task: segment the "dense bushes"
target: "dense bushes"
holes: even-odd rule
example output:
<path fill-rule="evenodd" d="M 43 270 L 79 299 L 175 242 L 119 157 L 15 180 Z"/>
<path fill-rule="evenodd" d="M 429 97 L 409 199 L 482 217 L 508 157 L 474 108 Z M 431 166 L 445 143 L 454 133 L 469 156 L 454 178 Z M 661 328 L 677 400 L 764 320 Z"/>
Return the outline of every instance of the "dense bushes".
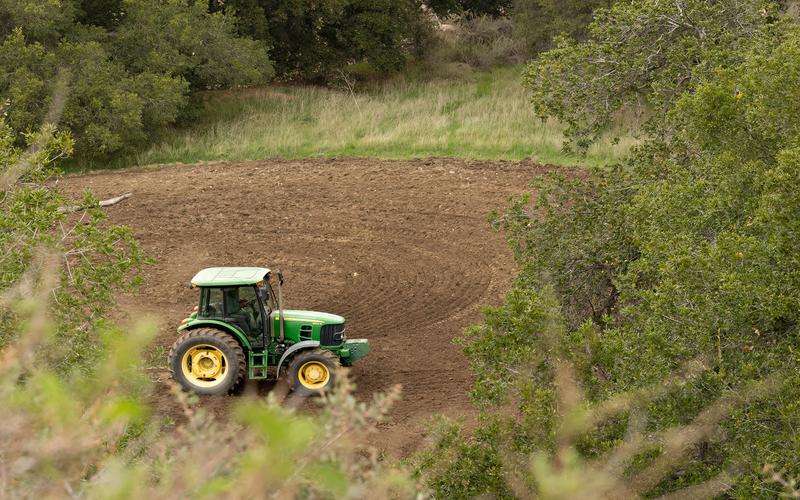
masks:
<path fill-rule="evenodd" d="M 221 13 L 209 15 L 200 2 L 140 0 L 127 0 L 119 2 L 79 2 L 71 0 L 51 0 L 44 2 L 26 0 L 20 2 L 0 1 L 0 95 L 7 99 L 7 120 L 20 144 L 24 133 L 39 129 L 57 67 L 69 68 L 72 77 L 62 124 L 73 132 L 78 156 L 104 158 L 129 150 L 153 135 L 162 126 L 174 122 L 187 105 L 189 91 L 263 82 L 272 72 L 265 45 L 235 36 L 234 19 Z"/>
<path fill-rule="evenodd" d="M 493 17 L 485 16 L 463 16 L 453 17 L 448 20 L 448 30 L 438 30 L 435 38 L 437 43 L 432 45 L 425 58 L 434 71 L 439 72 L 448 69 L 442 65 L 455 63 L 479 70 L 486 70 L 493 67 L 517 64 L 525 60 L 526 54 L 523 46 L 515 36 L 513 20 L 507 17 Z M 455 68 L 463 73 L 465 68 Z"/>
<path fill-rule="evenodd" d="M 706 38 L 677 39 L 632 66 L 620 57 L 614 67 L 624 74 L 637 68 L 644 72 L 638 77 L 665 115 L 650 120 L 651 135 L 623 165 L 578 176 L 552 176 L 538 184 L 535 205 L 523 199 L 494 221 L 505 230 L 524 268 L 503 309 L 487 311 L 486 324 L 465 334 L 466 350 L 478 374 L 475 396 L 498 431 L 490 440 L 480 435 L 468 442 L 458 441 L 465 458 L 484 455 L 481 464 L 503 462 L 507 472 L 516 466 L 506 460 L 508 449 L 549 453 L 558 446 L 559 412 L 554 369 L 560 360 L 569 360 L 583 389 L 594 404 L 650 386 L 681 369 L 689 360 L 700 360 L 707 368 L 672 391 L 632 408 L 578 439 L 574 450 L 585 460 L 604 460 L 628 439 L 631 424 L 655 433 L 683 425 L 755 381 L 769 378 L 780 381 L 767 400 L 750 402 L 721 416 L 720 427 L 686 448 L 689 458 L 681 465 L 669 459 L 669 446 L 657 439 L 648 451 L 628 455 L 621 465 L 639 493 L 658 494 L 726 475 L 734 497 L 756 497 L 770 492 L 759 472 L 765 463 L 773 463 L 795 477 L 800 471 L 796 462 L 800 361 L 796 354 L 800 305 L 800 208 L 796 194 L 800 188 L 800 28 L 777 18 L 767 22 L 769 10 L 751 2 L 679 2 L 693 21 L 718 19 L 716 10 L 699 11 L 701 4 L 756 15 L 739 17 L 740 38 L 711 43 L 724 29 L 703 24 Z M 535 97 L 545 111 L 560 97 L 562 102 L 584 103 L 587 116 L 604 116 L 603 97 L 623 83 L 618 76 L 591 85 L 597 92 L 559 83 L 572 69 L 598 75 L 607 62 L 591 59 L 625 46 L 605 38 L 585 45 L 562 45 L 538 64 L 534 89 L 558 89 Z M 658 481 L 637 483 L 635 473 L 661 463 L 669 475 Z M 656 19 L 665 3 L 633 3 L 641 19 Z M 556 335 L 542 322 L 548 316 L 564 316 L 564 326 Z M 617 16 L 594 23 L 593 33 L 619 27 Z M 432 484 L 446 484 L 456 471 L 446 468 L 433 477 Z M 496 410 L 513 402 L 517 415 L 508 419 Z M 481 486 L 502 494 L 488 479 Z M 662 63 L 650 67 L 638 65 L 656 59 Z M 496 478 L 495 465 L 486 474 Z M 758 24 L 760 36 L 750 36 Z"/>
<path fill-rule="evenodd" d="M 594 14 L 597 9 L 610 7 L 614 1 L 609 0 L 515 0 L 513 5 L 512 14 L 516 29 L 515 35 L 524 46 L 529 54 L 535 54 L 550 48 L 553 38 L 563 34 L 574 40 L 580 40 L 584 38 L 587 27 L 592 20 Z"/>
<path fill-rule="evenodd" d="M 76 204 L 67 200 L 52 188 L 53 162 L 72 153 L 72 141 L 68 134 L 56 132 L 52 124 L 46 125 L 42 131 L 27 136 L 30 146 L 26 151 L 16 147 L 12 130 L 0 120 L 0 243 L 0 295 L 11 299 L 15 286 L 40 272 L 42 251 L 46 249 L 58 262 L 57 274 L 45 277 L 55 285 L 51 295 L 53 307 L 49 311 L 53 321 L 50 331 L 55 340 L 50 348 L 39 352 L 39 361 L 63 371 L 86 369 L 97 354 L 97 328 L 114 302 L 114 294 L 117 290 L 136 285 L 139 271 L 146 261 L 128 228 L 110 225 L 90 194 L 77 202 L 80 214 L 76 215 L 62 209 Z M 15 333 L 23 329 L 24 319 L 11 308 L 0 308 L 0 347 L 5 347 L 15 340 Z M 56 96 L 49 112 L 50 119 L 57 119 L 64 94 Z M 63 75 L 58 86 L 62 91 L 65 85 Z"/>
<path fill-rule="evenodd" d="M 236 12 L 241 19 L 239 24 L 243 33 L 266 41 L 271 47 L 271 55 L 279 75 L 285 79 L 297 79 L 326 83 L 344 76 L 367 77 L 384 74 L 402 69 L 410 58 L 420 55 L 430 35 L 431 21 L 424 13 L 418 0 L 324 0 L 316 3 L 297 0 L 230 0 L 216 3 L 216 8 Z"/>
<path fill-rule="evenodd" d="M 452 15 L 485 16 L 502 16 L 508 14 L 513 0 L 430 0 L 425 2 L 426 6 L 430 8 L 435 14 L 441 18 L 445 18 Z"/>
<path fill-rule="evenodd" d="M 692 87 L 700 79 L 711 75 L 719 67 L 728 67 L 740 61 L 753 37 L 768 36 L 770 27 L 777 22 L 778 6 L 770 2 L 733 0 L 714 2 L 696 0 L 673 2 L 661 2 L 653 0 L 637 0 L 632 2 L 617 2 L 609 9 L 600 9 L 595 19 L 588 28 L 587 40 L 583 42 L 561 37 L 556 41 L 557 46 L 530 64 L 526 72 L 526 82 L 532 92 L 535 110 L 540 116 L 555 116 L 568 126 L 568 133 L 576 145 L 584 149 L 605 130 L 617 112 L 628 106 L 650 106 L 657 117 L 662 116 L 682 93 Z"/>

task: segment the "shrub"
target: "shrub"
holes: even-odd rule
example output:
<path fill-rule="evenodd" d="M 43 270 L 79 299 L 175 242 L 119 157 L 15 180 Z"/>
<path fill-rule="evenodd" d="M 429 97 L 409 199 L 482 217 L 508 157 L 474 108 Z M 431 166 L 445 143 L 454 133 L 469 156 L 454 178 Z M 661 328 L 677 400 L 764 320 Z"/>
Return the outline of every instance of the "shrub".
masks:
<path fill-rule="evenodd" d="M 71 66 L 72 82 L 62 123 L 74 132 L 77 149 L 85 155 L 102 158 L 126 151 L 145 142 L 152 133 L 160 127 L 175 121 L 181 108 L 186 105 L 187 83 L 181 78 L 157 73 L 143 72 L 133 75 L 127 72 L 124 66 L 111 59 L 105 49 L 97 42 L 72 43 L 66 42 L 59 46 L 59 58 Z"/>
<path fill-rule="evenodd" d="M 218 7 L 237 11 L 246 21 L 239 25 L 247 34 L 264 38 L 272 47 L 271 56 L 275 63 L 277 73 L 284 79 L 328 83 L 353 70 L 357 73 L 382 75 L 401 70 L 410 59 L 419 56 L 429 36 L 431 22 L 422 10 L 420 2 L 416 0 L 325 0 L 318 2 L 308 2 L 296 0 L 237 0 L 224 2 Z M 263 14 L 267 19 L 259 18 Z"/>
<path fill-rule="evenodd" d="M 23 133 L 38 129 L 50 98 L 51 89 L 46 82 L 54 77 L 55 72 L 56 56 L 48 51 L 39 43 L 27 43 L 21 29 L 17 29 L 4 39 L 0 48 L 0 89 L 2 89 L 3 103 L 6 125 L 17 132 L 17 138 Z"/>
<path fill-rule="evenodd" d="M 0 38 L 2 45 L 0 56 L 0 96 L 8 102 L 8 122 L 15 134 L 18 146 L 24 143 L 24 134 L 39 128 L 58 66 L 70 69 L 73 77 L 62 124 L 72 132 L 78 157 L 103 159 L 130 151 L 149 139 L 164 125 L 175 123 L 188 104 L 189 91 L 260 83 L 272 76 L 272 67 L 263 43 L 236 37 L 233 17 L 220 13 L 208 14 L 201 3 L 182 1 L 126 0 L 122 2 L 79 2 L 71 0 L 51 0 L 46 4 L 26 1 L 22 2 L 0 2 Z M 96 22 L 97 26 L 89 26 L 79 21 Z"/>
<path fill-rule="evenodd" d="M 37 272 L 36 257 L 38 249 L 45 247 L 55 254 L 64 267 L 55 279 L 58 286 L 52 292 L 55 342 L 49 350 L 42 352 L 46 362 L 63 370 L 86 368 L 97 351 L 96 327 L 113 303 L 114 290 L 137 285 L 139 270 L 146 261 L 128 228 L 109 224 L 94 198 L 89 193 L 79 202 L 80 216 L 71 215 L 60 207 L 73 205 L 52 187 L 53 162 L 70 154 L 73 142 L 68 134 L 57 132 L 51 123 L 38 132 L 27 136 L 30 146 L 26 151 L 15 147 L 12 130 L 0 120 L 0 208 L 0 254 L 0 294 L 8 295 L 26 275 Z M 23 319 L 6 308 L 0 315 L 0 348 L 14 341 L 14 333 L 20 330 Z M 48 116 L 56 121 L 65 97 L 62 92 L 55 96 Z M 63 88 L 66 78 L 62 75 L 58 80 Z"/>
<path fill-rule="evenodd" d="M 750 498 L 763 493 L 762 464 L 769 463 L 795 477 L 799 471 L 793 458 L 798 442 L 794 430 L 800 418 L 797 406 L 800 366 L 795 350 L 799 335 L 800 260 L 796 243 L 800 228 L 800 205 L 795 194 L 800 188 L 800 101 L 796 98 L 800 64 L 800 27 L 785 26 L 770 37 L 756 39 L 737 65 L 715 70 L 694 85 L 694 92 L 679 96 L 658 130 L 620 167 L 542 181 L 535 206 L 522 199 L 495 222 L 506 231 L 524 269 L 504 308 L 488 311 L 486 324 L 468 333 L 466 351 L 477 371 L 476 399 L 497 416 L 510 395 L 516 403 L 515 419 L 505 419 L 510 446 L 548 451 L 557 446 L 558 414 L 563 406 L 554 395 L 558 361 L 569 360 L 575 367 L 576 379 L 594 405 L 650 386 L 670 377 L 690 360 L 700 359 L 707 368 L 700 374 L 640 407 L 639 426 L 655 433 L 685 425 L 737 392 L 760 380 L 779 380 L 783 383 L 741 406 L 720 414 L 718 431 L 707 433 L 691 448 L 682 465 L 668 461 L 662 478 L 640 483 L 632 478 L 662 461 L 654 451 L 632 456 L 625 473 L 638 493 L 659 494 L 702 483 L 724 474 L 733 477 L 729 495 Z M 613 419 L 577 441 L 577 460 L 595 460 L 626 440 L 624 420 Z M 548 317 L 566 316 L 563 328 L 548 328 Z"/>
<path fill-rule="evenodd" d="M 457 63 L 466 64 L 473 68 L 485 70 L 496 66 L 511 65 L 521 63 L 525 57 L 522 45 L 514 38 L 513 23 L 508 17 L 470 16 L 459 16 L 448 20 L 448 26 L 453 27 L 447 31 L 441 30 L 437 33 L 438 45 L 433 47 L 428 57 L 435 66 L 444 63 Z"/>
<path fill-rule="evenodd" d="M 154 0 L 125 0 L 125 12 L 113 38 L 112 49 L 116 59 L 123 62 L 126 68 L 135 73 L 153 73 L 179 77 L 189 82 L 193 89 L 211 89 L 260 83 L 272 76 L 273 70 L 264 45 L 252 40 L 233 37 L 236 30 L 234 17 L 220 12 L 209 14 L 203 2 L 187 2 L 183 0 L 158 1 Z"/>
<path fill-rule="evenodd" d="M 535 111 L 542 116 L 554 116 L 568 126 L 567 133 L 575 146 L 584 149 L 604 132 L 616 113 L 628 106 L 650 106 L 655 118 L 660 118 L 682 94 L 704 78 L 711 76 L 718 67 L 730 67 L 740 62 L 753 38 L 762 36 L 769 40 L 771 29 L 779 30 L 778 5 L 768 1 L 746 0 L 661 2 L 656 0 L 638 0 L 631 2 L 617 2 L 610 8 L 596 11 L 595 20 L 587 27 L 587 41 L 575 41 L 563 36 L 556 39 L 555 48 L 543 54 L 526 69 L 525 81 L 532 94 Z"/>
<path fill-rule="evenodd" d="M 710 365 L 701 359 L 690 360 L 665 379 L 630 390 L 607 395 L 579 382 L 591 372 L 585 342 L 594 329 L 590 324 L 571 331 L 565 327 L 554 295 L 547 289 L 540 292 L 518 288 L 510 293 L 505 306 L 485 311 L 486 323 L 467 332 L 461 339 L 479 381 L 472 396 L 482 409 L 480 424 L 473 436 L 466 436 L 453 422 L 440 422 L 434 430 L 434 444 L 414 459 L 417 472 L 423 477 L 437 498 L 470 498 L 483 495 L 500 498 L 641 498 L 669 491 L 683 498 L 712 497 L 731 489 L 734 471 L 697 469 L 695 453 L 722 440 L 722 422 L 780 392 L 783 373 L 723 391 L 674 426 L 659 429 L 648 425 L 649 418 L 659 419 L 660 403 L 704 382 L 710 375 Z"/>
<path fill-rule="evenodd" d="M 594 12 L 598 9 L 610 7 L 614 1 L 607 0 L 515 0 L 511 11 L 515 26 L 515 35 L 525 47 L 527 53 L 534 54 L 549 48 L 554 37 L 564 34 L 573 40 L 581 40 L 585 37 L 587 27 L 591 23 Z"/>
<path fill-rule="evenodd" d="M 440 18 L 446 18 L 453 15 L 488 16 L 496 17 L 506 15 L 512 4 L 512 0 L 432 0 L 424 3 Z"/>

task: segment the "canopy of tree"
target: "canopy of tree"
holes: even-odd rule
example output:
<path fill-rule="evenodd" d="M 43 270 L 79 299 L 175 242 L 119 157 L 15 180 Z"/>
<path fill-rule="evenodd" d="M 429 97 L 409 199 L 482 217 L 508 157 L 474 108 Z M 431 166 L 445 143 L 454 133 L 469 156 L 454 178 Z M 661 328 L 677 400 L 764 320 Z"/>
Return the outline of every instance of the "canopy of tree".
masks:
<path fill-rule="evenodd" d="M 24 134 L 38 129 L 51 94 L 55 73 L 61 68 L 70 70 L 71 78 L 62 124 L 73 132 L 76 152 L 83 157 L 105 157 L 129 150 L 144 141 L 164 125 L 175 122 L 186 107 L 188 94 L 193 90 L 261 83 L 272 75 L 272 67 L 264 44 L 236 36 L 234 19 L 222 13 L 209 14 L 200 3 L 180 0 L 127 0 L 115 2 L 64 0 L 26 0 L 18 1 L 2 0 L 0 9 L 0 94 L 6 97 L 8 123 L 18 138 Z"/>
<path fill-rule="evenodd" d="M 214 9 L 238 14 L 240 33 L 268 43 L 271 48 L 271 55 L 280 78 L 326 83 L 341 78 L 354 77 L 358 78 L 373 77 L 402 69 L 411 58 L 419 56 L 430 36 L 431 21 L 425 14 L 419 0 L 326 0 L 315 2 L 300 0 L 227 0 L 223 2 L 212 2 Z"/>
<path fill-rule="evenodd" d="M 625 163 L 579 175 L 552 175 L 535 185 L 536 197 L 522 199 L 493 221 L 505 231 L 524 268 L 504 307 L 486 311 L 486 323 L 469 331 L 462 340 L 477 375 L 474 398 L 484 411 L 482 428 L 470 441 L 451 431 L 445 434 L 437 451 L 446 464 L 428 456 L 424 468 L 435 471 L 429 482 L 442 497 L 465 488 L 472 494 L 492 493 L 502 497 L 518 491 L 525 479 L 515 475 L 516 466 L 507 459 L 512 450 L 549 454 L 560 447 L 558 437 L 566 425 L 557 389 L 559 366 L 566 361 L 575 366 L 577 382 L 594 405 L 645 389 L 680 372 L 691 359 L 705 366 L 699 375 L 580 435 L 570 460 L 604 464 L 628 457 L 614 466 L 631 478 L 643 470 L 662 470 L 663 476 L 629 484 L 634 493 L 652 496 L 724 478 L 730 496 L 742 498 L 760 497 L 767 491 L 760 470 L 767 462 L 797 477 L 800 370 L 797 345 L 800 334 L 800 206 L 797 195 L 800 190 L 800 31 L 794 19 L 783 17 L 779 5 L 747 0 L 662 2 L 643 0 L 620 3 L 598 14 L 584 43 L 565 40 L 530 66 L 527 78 L 538 112 L 571 120 L 574 137 L 589 138 L 623 105 L 641 96 L 655 109 L 642 143 Z M 782 381 L 779 389 L 768 398 L 733 409 L 689 447 L 686 462 L 677 463 L 669 438 L 632 443 L 628 428 L 646 429 L 651 437 L 709 415 L 708 410 L 765 377 Z"/>

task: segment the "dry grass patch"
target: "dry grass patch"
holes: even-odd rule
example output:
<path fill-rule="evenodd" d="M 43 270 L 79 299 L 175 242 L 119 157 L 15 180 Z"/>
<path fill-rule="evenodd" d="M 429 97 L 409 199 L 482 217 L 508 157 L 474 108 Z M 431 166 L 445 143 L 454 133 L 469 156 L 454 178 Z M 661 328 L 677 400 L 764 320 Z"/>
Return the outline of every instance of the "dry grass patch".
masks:
<path fill-rule="evenodd" d="M 169 131 L 160 142 L 126 162 L 138 164 L 183 162 L 188 163 L 211 160 L 249 160 L 277 157 L 285 158 L 350 156 L 401 159 L 433 156 L 481 159 L 535 159 L 543 163 L 598 165 L 615 161 L 626 153 L 634 141 L 629 137 L 615 144 L 611 139 L 602 141 L 591 148 L 587 157 L 580 157 L 562 152 L 563 135 L 561 126 L 553 120 L 543 122 L 534 116 L 523 88 L 516 68 L 505 68 L 486 73 L 480 73 L 462 81 L 392 81 L 359 93 L 313 87 L 288 87 L 207 94 L 203 102 L 202 111 L 191 127 Z"/>

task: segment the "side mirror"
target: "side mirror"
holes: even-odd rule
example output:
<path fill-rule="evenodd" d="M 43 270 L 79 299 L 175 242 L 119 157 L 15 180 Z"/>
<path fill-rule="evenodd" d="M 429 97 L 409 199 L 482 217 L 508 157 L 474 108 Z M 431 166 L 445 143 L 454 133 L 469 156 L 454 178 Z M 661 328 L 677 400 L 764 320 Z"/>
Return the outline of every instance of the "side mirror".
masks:
<path fill-rule="evenodd" d="M 278 271 L 277 273 L 280 285 L 283 285 L 284 283 L 284 279 L 283 275 L 281 271 Z"/>

